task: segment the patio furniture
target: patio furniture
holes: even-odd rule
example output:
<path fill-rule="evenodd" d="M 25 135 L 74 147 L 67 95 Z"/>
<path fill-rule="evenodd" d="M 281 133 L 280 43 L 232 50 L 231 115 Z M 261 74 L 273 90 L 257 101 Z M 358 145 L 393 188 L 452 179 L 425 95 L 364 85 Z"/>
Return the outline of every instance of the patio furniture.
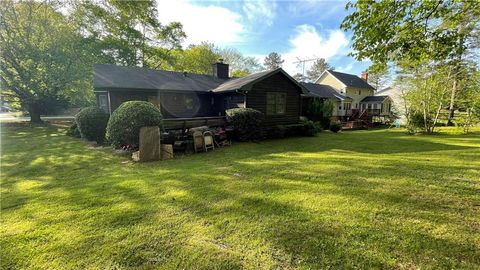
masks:
<path fill-rule="evenodd" d="M 214 148 L 214 140 L 213 135 L 210 131 L 207 131 L 203 132 L 203 139 L 204 147 L 205 151 L 208 151 L 209 149 L 213 150 Z"/>
<path fill-rule="evenodd" d="M 204 146 L 204 137 L 201 131 L 196 131 L 192 133 L 194 145 L 194 150 L 195 152 L 204 151 L 206 150 Z"/>

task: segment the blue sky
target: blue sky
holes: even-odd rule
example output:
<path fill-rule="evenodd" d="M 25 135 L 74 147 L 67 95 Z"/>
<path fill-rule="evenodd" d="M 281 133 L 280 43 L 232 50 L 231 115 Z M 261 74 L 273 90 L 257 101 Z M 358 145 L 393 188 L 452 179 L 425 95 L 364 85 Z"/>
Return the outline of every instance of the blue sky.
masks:
<path fill-rule="evenodd" d="M 334 66 L 336 70 L 358 75 L 370 65 L 369 61 L 358 62 L 347 54 L 351 51 L 351 33 L 342 31 L 339 26 L 343 19 L 348 14 L 345 8 L 346 1 L 323 0 L 287 1 L 271 0 L 239 1 L 158 0 L 159 20 L 164 23 L 175 21 L 181 22 L 188 37 L 184 45 L 197 44 L 203 41 L 211 42 L 221 47 L 234 47 L 246 55 L 257 57 L 262 63 L 264 56 L 273 51 L 280 53 L 285 60 L 284 69 L 292 75 L 298 72 L 302 73 L 302 68 L 293 62 L 299 59 L 326 58 L 328 63 Z M 308 70 L 310 62 L 305 65 Z"/>

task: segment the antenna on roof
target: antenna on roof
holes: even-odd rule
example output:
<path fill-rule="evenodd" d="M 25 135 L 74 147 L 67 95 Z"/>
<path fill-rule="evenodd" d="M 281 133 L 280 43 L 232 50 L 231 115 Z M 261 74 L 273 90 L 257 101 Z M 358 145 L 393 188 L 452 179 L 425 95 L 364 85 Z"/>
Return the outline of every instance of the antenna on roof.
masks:
<path fill-rule="evenodd" d="M 294 64 L 298 64 L 300 65 L 301 63 L 302 67 L 302 75 L 305 75 L 305 63 L 307 62 L 314 61 L 318 59 L 320 58 L 317 58 L 307 59 L 301 60 L 298 56 L 297 59 L 298 61 L 293 62 Z"/>

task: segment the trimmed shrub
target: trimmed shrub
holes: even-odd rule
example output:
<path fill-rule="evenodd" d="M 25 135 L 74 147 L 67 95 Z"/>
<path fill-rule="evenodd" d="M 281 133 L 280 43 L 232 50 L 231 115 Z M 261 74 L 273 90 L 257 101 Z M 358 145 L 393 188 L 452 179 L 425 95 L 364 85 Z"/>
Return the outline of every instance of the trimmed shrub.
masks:
<path fill-rule="evenodd" d="M 230 109 L 226 111 L 227 121 L 233 125 L 235 139 L 240 141 L 244 141 L 259 140 L 264 138 L 264 132 L 263 128 L 264 114 L 257 110 L 249 108 L 236 108 L 234 109 Z"/>
<path fill-rule="evenodd" d="M 74 121 L 72 125 L 69 128 L 66 133 L 67 136 L 69 136 L 77 138 L 81 138 L 81 135 L 76 122 Z"/>
<path fill-rule="evenodd" d="M 320 123 L 311 121 L 312 120 L 306 120 L 308 121 L 304 121 L 304 126 L 303 135 L 306 136 L 314 136 L 322 131 L 322 128 Z"/>
<path fill-rule="evenodd" d="M 277 139 L 284 138 L 286 134 L 286 127 L 283 125 L 278 125 L 273 128 L 269 129 L 267 133 L 268 138 Z"/>
<path fill-rule="evenodd" d="M 106 127 L 110 116 L 101 109 L 97 107 L 88 107 L 81 110 L 75 117 L 75 121 L 82 138 L 84 138 L 90 141 L 95 141 L 100 144 L 104 142 L 105 136 Z"/>
<path fill-rule="evenodd" d="M 112 114 L 108 123 L 106 131 L 106 139 L 115 147 L 126 147 L 130 149 L 134 149 L 138 147 L 139 143 L 139 135 L 141 127 L 150 126 L 158 126 L 163 130 L 163 118 L 161 112 L 156 106 L 149 102 L 143 101 L 129 101 L 121 104 Z"/>
<path fill-rule="evenodd" d="M 339 132 L 342 128 L 341 124 L 339 123 L 331 123 L 330 126 L 330 131 L 331 131 L 335 133 Z"/>

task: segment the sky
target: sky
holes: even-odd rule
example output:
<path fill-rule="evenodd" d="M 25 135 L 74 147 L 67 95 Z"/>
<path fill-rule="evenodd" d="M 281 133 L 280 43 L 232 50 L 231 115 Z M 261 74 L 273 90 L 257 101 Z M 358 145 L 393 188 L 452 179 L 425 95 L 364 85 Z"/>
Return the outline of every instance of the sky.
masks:
<path fill-rule="evenodd" d="M 343 18 L 349 13 L 345 9 L 346 1 L 338 0 L 298 0 L 294 1 L 274 0 L 236 0 L 232 1 L 220 0 L 158 0 L 159 21 L 163 23 L 175 21 L 181 22 L 187 37 L 183 45 L 198 44 L 204 41 L 213 43 L 219 47 L 237 48 L 243 55 L 257 57 L 262 64 L 265 56 L 272 52 L 279 52 L 285 61 L 282 67 L 291 75 L 303 72 L 303 66 L 294 62 L 301 60 L 324 58 L 338 71 L 359 75 L 363 71 L 372 63 L 368 61 L 357 61 L 348 55 L 351 51 L 351 32 L 345 32 L 339 28 Z M 305 71 L 309 68 L 313 61 L 305 62 Z"/>

